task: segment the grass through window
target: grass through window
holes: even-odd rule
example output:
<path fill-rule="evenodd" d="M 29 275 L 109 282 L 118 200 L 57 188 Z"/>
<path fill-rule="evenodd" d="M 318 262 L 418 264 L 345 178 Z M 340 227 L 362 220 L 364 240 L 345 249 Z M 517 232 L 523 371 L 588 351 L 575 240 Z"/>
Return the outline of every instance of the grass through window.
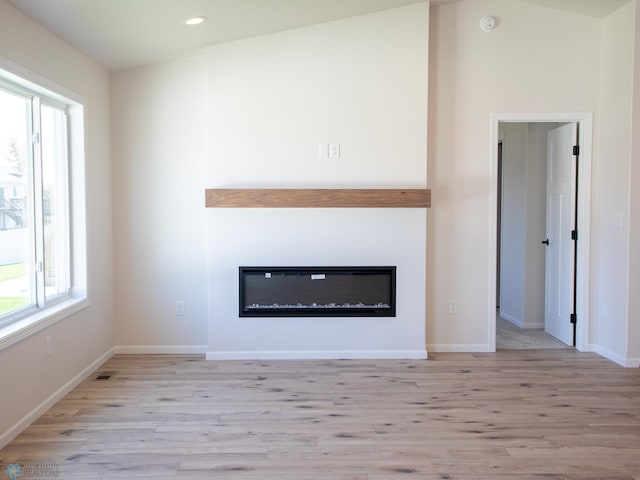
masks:
<path fill-rule="evenodd" d="M 28 298 L 17 296 L 5 296 L 3 284 L 27 275 L 27 267 L 26 263 L 17 263 L 15 264 L 4 265 L 0 266 L 0 315 L 4 315 L 6 313 L 24 306 L 28 303 Z"/>

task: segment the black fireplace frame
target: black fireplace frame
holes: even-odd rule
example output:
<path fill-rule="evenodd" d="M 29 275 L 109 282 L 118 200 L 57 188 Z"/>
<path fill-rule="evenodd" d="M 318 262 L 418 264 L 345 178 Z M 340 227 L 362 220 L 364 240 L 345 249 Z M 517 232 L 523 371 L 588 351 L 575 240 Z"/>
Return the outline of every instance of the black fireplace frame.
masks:
<path fill-rule="evenodd" d="M 277 267 L 267 266 L 239 266 L 239 317 L 396 317 L 396 266 L 331 266 L 327 267 L 319 266 L 281 266 Z M 345 308 L 338 306 L 327 308 L 323 307 L 287 308 L 247 308 L 244 282 L 247 274 L 278 274 L 321 275 L 389 275 L 389 303 L 383 306 L 374 305 L 355 308 Z"/>

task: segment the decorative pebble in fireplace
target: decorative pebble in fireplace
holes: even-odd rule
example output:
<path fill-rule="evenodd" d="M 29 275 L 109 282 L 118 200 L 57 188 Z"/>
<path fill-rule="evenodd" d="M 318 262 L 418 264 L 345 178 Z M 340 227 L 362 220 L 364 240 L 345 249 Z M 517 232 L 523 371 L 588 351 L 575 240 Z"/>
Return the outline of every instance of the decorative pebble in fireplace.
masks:
<path fill-rule="evenodd" d="M 239 316 L 244 317 L 281 317 L 288 316 L 303 317 L 307 316 L 372 317 L 392 317 L 396 316 L 395 301 L 396 266 L 368 266 L 366 267 L 239 267 Z"/>

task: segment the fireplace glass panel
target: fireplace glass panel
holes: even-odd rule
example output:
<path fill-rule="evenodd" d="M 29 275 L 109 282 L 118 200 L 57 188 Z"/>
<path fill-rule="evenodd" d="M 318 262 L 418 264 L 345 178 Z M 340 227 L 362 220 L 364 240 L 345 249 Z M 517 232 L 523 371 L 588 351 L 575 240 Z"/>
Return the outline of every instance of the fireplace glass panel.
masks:
<path fill-rule="evenodd" d="M 239 267 L 240 287 L 240 316 L 266 317 L 275 316 L 395 316 L 395 267 Z"/>

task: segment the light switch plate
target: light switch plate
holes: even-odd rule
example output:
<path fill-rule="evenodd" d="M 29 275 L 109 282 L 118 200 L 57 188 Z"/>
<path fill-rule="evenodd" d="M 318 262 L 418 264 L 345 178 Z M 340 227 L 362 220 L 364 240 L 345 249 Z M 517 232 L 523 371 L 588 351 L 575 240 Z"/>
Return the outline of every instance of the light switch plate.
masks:
<path fill-rule="evenodd" d="M 318 158 L 321 159 L 325 159 L 329 158 L 329 144 L 318 144 Z"/>

